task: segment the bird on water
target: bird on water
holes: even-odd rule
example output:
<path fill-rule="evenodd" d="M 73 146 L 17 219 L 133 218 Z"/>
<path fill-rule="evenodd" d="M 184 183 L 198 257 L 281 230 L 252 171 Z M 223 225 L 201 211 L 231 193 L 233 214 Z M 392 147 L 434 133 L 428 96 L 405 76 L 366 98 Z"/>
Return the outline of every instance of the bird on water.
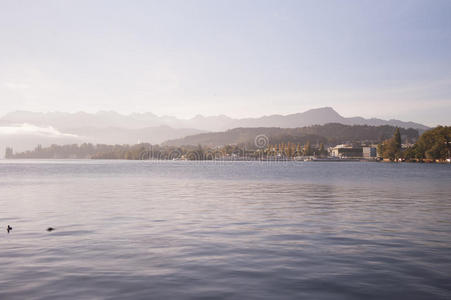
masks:
<path fill-rule="evenodd" d="M 9 225 L 8 224 L 6 231 L 7 229 L 8 235 L 12 229 L 13 228 Z"/>
<path fill-rule="evenodd" d="M 48 230 L 46 231 L 50 232 L 56 229 L 52 228 L 54 227 L 50 227 L 46 229 Z"/>

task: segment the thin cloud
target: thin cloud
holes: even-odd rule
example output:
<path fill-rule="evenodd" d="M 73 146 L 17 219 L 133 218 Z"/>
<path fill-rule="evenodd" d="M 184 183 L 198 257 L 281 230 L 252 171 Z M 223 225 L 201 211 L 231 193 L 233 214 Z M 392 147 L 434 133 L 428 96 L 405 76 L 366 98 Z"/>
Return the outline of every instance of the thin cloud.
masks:
<path fill-rule="evenodd" d="M 58 137 L 75 138 L 79 138 L 79 136 L 73 134 L 63 133 L 51 126 L 45 127 L 41 127 L 30 124 L 24 123 L 23 124 L 19 124 L 7 126 L 0 126 L 0 135 L 36 135 L 45 137 L 60 138 Z"/>

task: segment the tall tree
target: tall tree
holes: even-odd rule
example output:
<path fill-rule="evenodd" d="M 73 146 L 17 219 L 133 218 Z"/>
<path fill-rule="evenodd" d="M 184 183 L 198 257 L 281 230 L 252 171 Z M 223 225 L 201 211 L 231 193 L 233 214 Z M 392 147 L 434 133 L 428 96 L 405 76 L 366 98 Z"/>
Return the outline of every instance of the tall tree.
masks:
<path fill-rule="evenodd" d="M 388 140 L 386 140 L 380 148 L 383 152 L 382 153 L 383 158 L 387 158 L 391 160 L 392 161 L 398 160 L 401 156 L 402 152 L 401 151 L 401 137 L 399 128 L 396 128 L 395 133 L 394 133 L 392 138 Z"/>
<path fill-rule="evenodd" d="M 393 140 L 394 146 L 397 151 L 400 151 L 401 149 L 402 144 L 400 130 L 399 128 L 396 128 L 393 138 Z"/>
<path fill-rule="evenodd" d="M 305 145 L 304 146 L 304 155 L 309 156 L 313 153 L 312 152 L 310 141 L 307 141 Z"/>
<path fill-rule="evenodd" d="M 323 143 L 320 143 L 319 152 L 319 156 L 326 156 L 327 152 L 326 154 L 327 151 L 326 151 Z"/>

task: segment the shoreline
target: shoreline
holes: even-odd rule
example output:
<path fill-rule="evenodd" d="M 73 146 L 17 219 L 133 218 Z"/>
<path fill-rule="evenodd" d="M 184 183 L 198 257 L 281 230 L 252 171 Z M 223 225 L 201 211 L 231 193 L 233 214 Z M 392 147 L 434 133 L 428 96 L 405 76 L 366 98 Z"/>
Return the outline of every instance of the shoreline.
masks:
<path fill-rule="evenodd" d="M 386 159 L 373 159 L 357 158 L 335 159 L 323 159 L 319 158 L 305 159 L 257 159 L 241 158 L 235 159 L 221 159 L 199 160 L 177 159 L 125 159 L 91 158 L 2 158 L 0 161 L 5 162 L 12 161 L 43 160 L 73 161 L 109 161 L 107 160 L 116 161 L 143 161 L 168 162 L 172 161 L 183 162 L 262 162 L 279 163 L 294 162 L 298 163 L 303 162 L 335 162 L 339 163 L 348 162 L 363 162 L 386 163 L 403 163 L 434 164 L 451 164 L 451 161 L 430 159 L 418 160 L 391 161 Z"/>

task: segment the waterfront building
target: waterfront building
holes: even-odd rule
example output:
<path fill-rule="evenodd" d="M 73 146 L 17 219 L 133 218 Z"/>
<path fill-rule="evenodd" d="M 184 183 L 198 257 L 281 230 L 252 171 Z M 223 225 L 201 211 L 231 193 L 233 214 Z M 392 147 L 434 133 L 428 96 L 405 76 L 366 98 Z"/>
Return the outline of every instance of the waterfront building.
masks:
<path fill-rule="evenodd" d="M 372 146 L 368 147 L 363 147 L 362 149 L 363 157 L 367 159 L 372 159 L 377 157 L 377 151 L 376 147 L 371 147 Z"/>
<path fill-rule="evenodd" d="M 361 147 L 354 147 L 350 145 L 338 145 L 334 147 L 332 147 L 330 152 L 332 157 L 347 158 L 362 158 L 363 156 L 363 148 Z"/>

